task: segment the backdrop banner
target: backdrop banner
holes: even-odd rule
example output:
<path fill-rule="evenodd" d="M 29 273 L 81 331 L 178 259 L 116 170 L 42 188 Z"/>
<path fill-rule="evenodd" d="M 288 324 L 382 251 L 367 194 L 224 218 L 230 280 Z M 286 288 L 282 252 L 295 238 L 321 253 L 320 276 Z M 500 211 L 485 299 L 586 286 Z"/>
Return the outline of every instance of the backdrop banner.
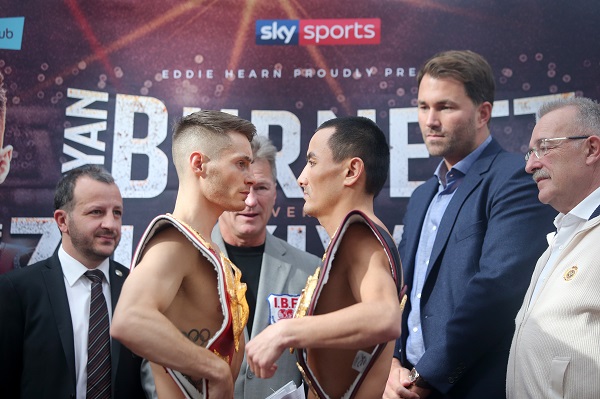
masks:
<path fill-rule="evenodd" d="M 535 121 L 535 112 L 543 102 L 556 97 L 577 96 L 600 98 L 599 1 L 442 1 L 376 0 L 234 1 L 112 0 L 94 1 L 0 0 L 0 70 L 5 76 L 8 100 L 4 144 L 15 147 L 10 172 L 0 189 L 0 272 L 21 267 L 52 255 L 61 238 L 53 219 L 53 190 L 62 173 L 84 164 L 101 164 L 115 176 L 125 202 L 123 236 L 114 258 L 128 265 L 134 248 L 148 222 L 157 214 L 172 211 L 178 182 L 171 158 L 171 127 L 177 118 L 199 109 L 223 110 L 253 121 L 260 135 L 269 136 L 278 148 L 278 197 L 268 229 L 294 245 L 321 256 L 329 238 L 315 219 L 304 215 L 302 193 L 296 181 L 304 165 L 309 139 L 319 124 L 335 116 L 362 115 L 375 120 L 387 135 L 392 150 L 389 179 L 376 201 L 376 212 L 399 242 L 407 201 L 415 187 L 431 176 L 440 159 L 428 157 L 417 123 L 417 71 L 424 61 L 437 52 L 450 49 L 469 49 L 484 55 L 494 69 L 497 87 L 491 130 L 494 137 L 509 151 L 525 154 Z"/>

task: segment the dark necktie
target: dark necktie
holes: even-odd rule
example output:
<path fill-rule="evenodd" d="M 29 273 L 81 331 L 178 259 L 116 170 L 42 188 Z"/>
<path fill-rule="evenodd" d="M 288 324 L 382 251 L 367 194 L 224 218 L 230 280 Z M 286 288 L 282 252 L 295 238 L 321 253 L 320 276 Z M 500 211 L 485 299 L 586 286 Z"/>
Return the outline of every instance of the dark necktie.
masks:
<path fill-rule="evenodd" d="M 106 301 L 102 291 L 102 279 L 103 273 L 99 270 L 89 270 L 84 275 L 92 281 L 90 308 L 88 343 L 87 384 L 87 399 L 102 399 L 111 397 L 111 361 L 108 311 Z"/>

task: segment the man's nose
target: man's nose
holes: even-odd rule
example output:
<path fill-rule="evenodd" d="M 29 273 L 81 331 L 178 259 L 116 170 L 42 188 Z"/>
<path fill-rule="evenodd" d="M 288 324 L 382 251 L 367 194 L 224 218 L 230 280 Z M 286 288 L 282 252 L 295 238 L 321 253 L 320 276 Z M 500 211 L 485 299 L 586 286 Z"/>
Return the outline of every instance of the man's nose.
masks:
<path fill-rule="evenodd" d="M 254 187 L 251 187 L 250 191 L 245 201 L 246 206 L 250 207 L 251 208 L 255 207 L 257 204 L 257 200 L 256 193 Z"/>
<path fill-rule="evenodd" d="M 107 212 L 107 214 L 102 218 L 102 222 L 101 227 L 105 229 L 114 230 L 118 229 L 120 230 L 122 222 L 122 221 L 121 217 L 115 215 L 111 212 Z"/>
<path fill-rule="evenodd" d="M 436 111 L 432 109 L 430 109 L 427 113 L 426 119 L 425 122 L 427 127 L 434 127 L 439 126 L 440 122 Z"/>
<path fill-rule="evenodd" d="M 306 185 L 305 171 L 307 166 L 306 165 L 297 179 L 297 183 L 298 183 L 300 187 L 302 187 Z"/>
<path fill-rule="evenodd" d="M 528 174 L 533 174 L 536 170 L 541 168 L 541 165 L 539 165 L 539 160 L 536 154 L 532 153 L 529 157 L 530 158 L 526 161 L 525 170 Z"/>

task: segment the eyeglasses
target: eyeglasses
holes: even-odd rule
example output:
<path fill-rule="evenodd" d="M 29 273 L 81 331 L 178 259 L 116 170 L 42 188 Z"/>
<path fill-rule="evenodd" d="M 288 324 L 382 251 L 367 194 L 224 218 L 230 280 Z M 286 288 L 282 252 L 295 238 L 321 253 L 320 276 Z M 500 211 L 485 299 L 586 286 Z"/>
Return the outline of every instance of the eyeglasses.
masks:
<path fill-rule="evenodd" d="M 536 147 L 534 147 L 528 150 L 525 155 L 525 161 L 527 162 L 531 156 L 532 153 L 535 154 L 538 159 L 540 159 L 547 154 L 549 150 L 557 147 L 557 144 L 553 145 L 550 143 L 557 142 L 568 140 L 573 140 L 586 139 L 591 136 L 572 136 L 570 137 L 548 138 L 543 138 L 537 141 Z"/>

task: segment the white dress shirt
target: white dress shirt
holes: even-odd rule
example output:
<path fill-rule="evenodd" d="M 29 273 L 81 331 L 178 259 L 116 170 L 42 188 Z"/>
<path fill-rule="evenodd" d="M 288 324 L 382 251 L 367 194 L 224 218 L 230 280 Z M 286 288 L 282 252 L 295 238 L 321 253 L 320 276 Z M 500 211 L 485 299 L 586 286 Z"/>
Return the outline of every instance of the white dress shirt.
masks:
<path fill-rule="evenodd" d="M 555 219 L 554 223 L 557 229 L 557 231 L 553 238 L 549 241 L 551 252 L 550 256 L 537 281 L 529 304 L 533 302 L 544 282 L 553 268 L 553 266 L 563 249 L 583 227 L 600 203 L 600 188 L 598 188 L 566 214 L 559 213 Z"/>
<path fill-rule="evenodd" d="M 77 399 L 86 399 L 87 383 L 87 356 L 89 321 L 89 317 L 92 283 L 84 274 L 88 269 L 78 261 L 68 254 L 66 252 L 61 244 L 58 254 L 62 269 L 72 322 L 74 343 Z M 104 275 L 102 286 L 104 296 L 107 302 L 108 314 L 110 323 L 112 316 L 111 295 L 109 281 L 109 259 L 107 258 L 96 268 L 102 271 Z"/>

